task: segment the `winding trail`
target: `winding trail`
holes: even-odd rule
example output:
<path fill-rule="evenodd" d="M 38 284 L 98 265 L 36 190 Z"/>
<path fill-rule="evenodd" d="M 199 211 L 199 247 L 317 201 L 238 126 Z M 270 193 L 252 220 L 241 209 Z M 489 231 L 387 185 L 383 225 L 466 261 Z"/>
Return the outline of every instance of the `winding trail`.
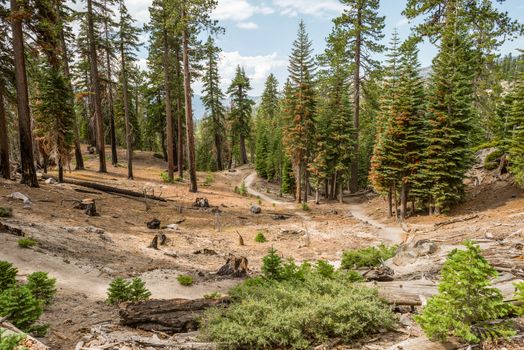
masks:
<path fill-rule="evenodd" d="M 384 224 L 370 217 L 365 211 L 362 204 L 354 203 L 345 203 L 346 206 L 354 217 L 359 220 L 365 222 L 379 230 L 378 237 L 387 244 L 400 244 L 406 239 L 406 233 L 400 226 Z M 253 171 L 243 179 L 244 183 L 249 194 L 256 196 L 265 201 L 272 204 L 278 205 L 287 209 L 296 209 L 295 203 L 291 203 L 286 201 L 278 200 L 256 190 L 253 186 L 258 177 L 256 171 Z M 305 213 L 301 211 L 297 211 L 297 215 L 301 216 L 305 220 L 311 220 L 311 218 Z"/>

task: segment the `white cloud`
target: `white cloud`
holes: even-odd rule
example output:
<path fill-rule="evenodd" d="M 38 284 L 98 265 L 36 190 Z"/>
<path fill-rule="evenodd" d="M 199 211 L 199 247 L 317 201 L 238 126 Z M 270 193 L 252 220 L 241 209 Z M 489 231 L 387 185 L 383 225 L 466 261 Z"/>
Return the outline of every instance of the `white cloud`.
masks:
<path fill-rule="evenodd" d="M 318 0 L 314 1 L 310 0 L 273 0 L 273 4 L 281 15 L 284 15 L 294 17 L 302 14 L 307 15 L 320 16 L 322 17 L 336 15 L 342 13 L 345 8 L 346 7 L 337 0 Z"/>
<path fill-rule="evenodd" d="M 400 20 L 396 22 L 395 26 L 398 28 L 400 28 L 405 26 L 409 24 L 410 23 L 408 18 L 404 17 L 403 16 L 401 20 L 400 18 Z"/>
<path fill-rule="evenodd" d="M 218 5 L 213 12 L 212 15 L 213 18 L 219 20 L 230 20 L 238 22 L 245 21 L 252 17 L 253 15 L 258 14 L 262 14 L 266 15 L 274 13 L 274 10 L 262 4 L 262 6 L 256 6 L 252 4 L 246 0 L 219 0 Z"/>
<path fill-rule="evenodd" d="M 237 22 L 237 27 L 243 29 L 258 29 L 259 27 L 256 23 L 252 22 L 239 22 L 238 24 Z"/>

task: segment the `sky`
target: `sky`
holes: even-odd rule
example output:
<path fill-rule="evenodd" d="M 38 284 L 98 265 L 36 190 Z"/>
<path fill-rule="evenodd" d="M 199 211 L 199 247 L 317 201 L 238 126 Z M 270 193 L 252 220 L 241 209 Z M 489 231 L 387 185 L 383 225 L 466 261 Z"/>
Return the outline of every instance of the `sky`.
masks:
<path fill-rule="evenodd" d="M 340 15 L 345 7 L 337 0 L 218 0 L 218 5 L 212 15 L 225 29 L 225 34 L 217 37 L 217 44 L 222 50 L 219 68 L 224 90 L 228 86 L 235 73 L 236 66 L 240 64 L 244 67 L 251 81 L 253 89 L 249 95 L 261 96 L 265 80 L 270 73 L 274 73 L 282 86 L 287 77 L 287 65 L 292 43 L 295 40 L 300 20 L 304 20 L 316 54 L 320 54 L 324 49 L 324 43 L 332 28 L 332 19 Z M 385 16 L 384 44 L 387 44 L 393 30 L 397 28 L 402 40 L 407 38 L 414 23 L 409 23 L 401 13 L 405 6 L 406 0 L 380 0 L 380 15 Z M 125 0 L 130 12 L 140 25 L 149 22 L 148 8 L 152 0 Z M 509 13 L 512 18 L 524 21 L 524 0 L 506 0 L 502 5 L 493 0 L 498 8 Z M 429 67 L 437 51 L 433 45 L 426 43 L 420 45 L 420 60 L 423 67 Z M 518 48 L 524 49 L 524 36 L 507 43 L 500 49 L 502 54 L 513 52 L 516 53 Z M 146 67 L 147 47 L 143 46 L 139 55 L 141 67 Z M 201 85 L 197 82 L 194 87 L 196 95 L 200 94 Z M 147 35 L 142 35 L 144 45 L 147 45 Z"/>

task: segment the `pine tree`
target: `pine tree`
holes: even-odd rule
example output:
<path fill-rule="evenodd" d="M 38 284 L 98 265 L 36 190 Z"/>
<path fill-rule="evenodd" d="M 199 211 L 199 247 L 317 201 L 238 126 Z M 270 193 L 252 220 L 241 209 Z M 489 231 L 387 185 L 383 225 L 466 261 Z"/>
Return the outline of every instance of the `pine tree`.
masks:
<path fill-rule="evenodd" d="M 7 111 L 6 107 L 8 87 L 12 85 L 11 83 L 14 70 L 12 56 L 13 58 L 12 46 L 9 39 L 8 9 L 4 7 L 2 1 L 0 1 L 0 174 L 6 179 L 10 179 L 11 175 L 10 165 L 8 132 L 7 117 Z"/>
<path fill-rule="evenodd" d="M 132 25 L 134 20 L 128 12 L 123 0 L 120 0 L 120 5 L 119 9 L 120 15 L 118 40 L 118 44 L 120 52 L 122 90 L 124 110 L 125 120 L 126 139 L 127 151 L 128 175 L 128 179 L 133 179 L 133 135 L 131 121 L 130 102 L 128 86 L 128 77 L 129 65 L 136 61 L 136 55 L 135 53 L 139 46 L 139 42 L 138 35 L 140 34 L 140 30 Z"/>
<path fill-rule="evenodd" d="M 206 57 L 207 63 L 206 70 L 202 77 L 203 91 L 202 101 L 209 114 L 210 122 L 210 132 L 214 139 L 215 156 L 216 164 L 216 168 L 219 172 L 223 170 L 223 157 L 222 153 L 223 147 L 223 142 L 225 131 L 224 121 L 225 113 L 225 109 L 223 105 L 224 95 L 220 87 L 220 76 L 218 72 L 218 64 L 220 49 L 216 47 L 213 37 L 209 36 L 205 48 Z"/>
<path fill-rule="evenodd" d="M 315 72 L 314 61 L 312 55 L 312 42 L 310 41 L 303 21 L 300 21 L 297 38 L 294 42 L 288 68 L 290 80 L 291 95 L 287 96 L 288 100 L 286 108 L 286 118 L 284 132 L 284 142 L 289 158 L 292 162 L 295 173 L 296 191 L 295 198 L 298 202 L 307 201 L 308 185 L 308 176 L 307 165 L 311 159 L 312 154 L 314 131 L 315 105 L 315 99 L 313 83 Z M 304 191 L 304 197 L 302 197 L 302 191 Z"/>
<path fill-rule="evenodd" d="M 428 96 L 428 132 L 426 136 L 428 144 L 421 167 L 420 184 L 428 189 L 430 213 L 433 208 L 437 214 L 462 199 L 464 192 L 464 177 L 472 162 L 472 156 L 470 148 L 470 141 L 473 94 L 473 76 L 471 46 L 468 36 L 458 16 L 458 8 L 447 6 L 446 25 L 442 35 L 439 53 L 433 62 L 433 74 Z"/>
<path fill-rule="evenodd" d="M 232 105 L 230 114 L 232 138 L 238 138 L 238 142 L 241 164 L 248 164 L 248 159 L 247 154 L 246 141 L 249 137 L 251 132 L 251 121 L 252 107 L 255 103 L 249 98 L 248 93 L 251 89 L 250 81 L 243 68 L 237 65 L 236 73 L 227 91 L 230 96 Z"/>
<path fill-rule="evenodd" d="M 511 94 L 512 96 L 512 102 L 510 107 L 509 118 L 512 128 L 511 138 L 509 144 L 509 152 L 510 171 L 515 177 L 516 182 L 520 185 L 524 187 L 524 72 L 520 74 L 520 75 Z"/>
<path fill-rule="evenodd" d="M 379 64 L 370 55 L 383 51 L 383 46 L 379 43 L 383 36 L 382 31 L 384 27 L 384 17 L 378 16 L 379 0 L 340 0 L 343 4 L 349 6 L 342 15 L 334 20 L 336 27 L 345 34 L 348 40 L 349 52 L 354 59 L 353 80 L 352 92 L 353 94 L 353 108 L 354 138 L 355 142 L 354 151 L 354 160 L 360 159 L 359 142 L 360 116 L 361 110 L 361 91 L 363 84 L 363 76 Z M 357 192 L 359 185 L 359 162 L 355 161 L 352 164 L 350 188 L 352 192 Z"/>

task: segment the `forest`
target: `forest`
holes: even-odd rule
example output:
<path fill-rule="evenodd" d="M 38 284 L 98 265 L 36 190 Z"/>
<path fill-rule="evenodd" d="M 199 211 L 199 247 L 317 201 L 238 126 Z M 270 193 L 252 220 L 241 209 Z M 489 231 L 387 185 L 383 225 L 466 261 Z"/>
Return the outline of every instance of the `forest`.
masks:
<path fill-rule="evenodd" d="M 406 0 L 399 11 L 409 24 L 409 36 L 386 30 L 387 17 L 380 12 L 385 0 L 336 0 L 343 10 L 330 18 L 330 27 L 319 52 L 311 38 L 308 20 L 296 18 L 294 41 L 288 43 L 287 75 L 284 80 L 269 72 L 259 97 L 253 86 L 255 78 L 239 63 L 225 88 L 221 63 L 228 32 L 215 13 L 225 0 L 150 0 L 146 25 L 134 18 L 126 0 L 0 0 L 0 346 L 0 350 L 28 349 L 313 349 L 465 349 L 472 345 L 488 349 L 522 349 L 523 343 L 524 259 L 522 242 L 524 214 L 524 50 L 507 51 L 504 46 L 524 39 L 524 20 L 502 9 L 505 0 Z M 430 67 L 421 65 L 421 50 L 431 44 L 436 50 Z"/>

